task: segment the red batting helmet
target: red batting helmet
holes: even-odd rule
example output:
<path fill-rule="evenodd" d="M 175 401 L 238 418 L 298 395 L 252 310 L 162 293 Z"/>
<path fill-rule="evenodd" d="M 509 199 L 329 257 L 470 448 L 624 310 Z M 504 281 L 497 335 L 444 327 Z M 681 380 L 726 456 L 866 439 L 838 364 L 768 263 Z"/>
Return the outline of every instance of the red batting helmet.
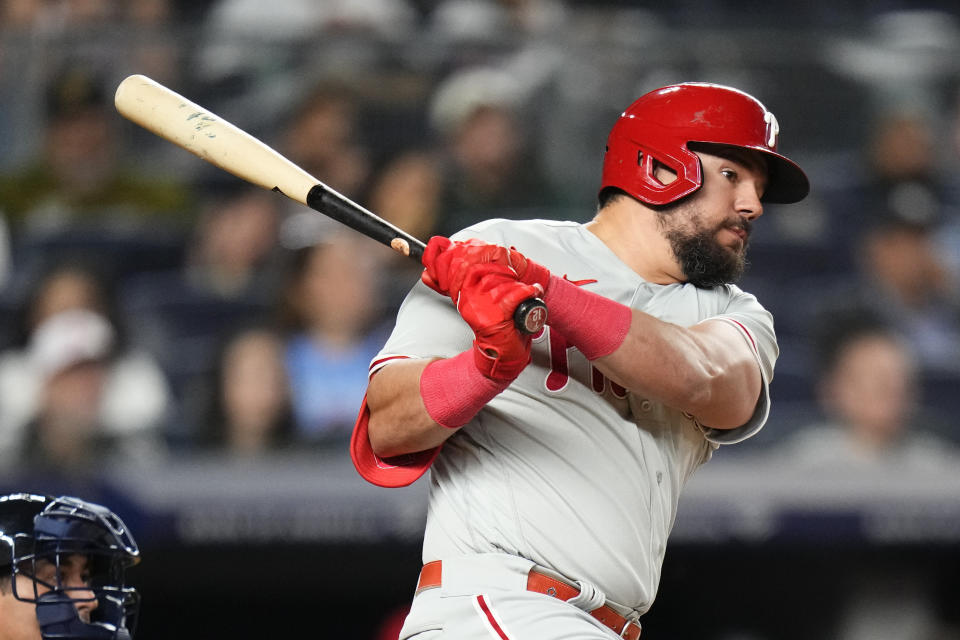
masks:
<path fill-rule="evenodd" d="M 684 83 L 660 88 L 641 97 L 626 109 L 614 125 L 609 136 L 603 168 L 601 189 L 616 187 L 645 203 L 656 205 L 667 205 L 696 191 L 702 185 L 702 169 L 697 155 L 687 145 L 692 142 L 733 146 L 754 150 L 765 154 L 768 166 L 768 183 L 762 201 L 776 203 L 792 203 L 803 199 L 809 193 L 809 181 L 800 166 L 776 152 L 779 130 L 777 119 L 757 99 L 737 89 L 709 83 Z M 675 171 L 678 178 L 669 184 L 663 184 L 654 177 L 654 160 Z"/>

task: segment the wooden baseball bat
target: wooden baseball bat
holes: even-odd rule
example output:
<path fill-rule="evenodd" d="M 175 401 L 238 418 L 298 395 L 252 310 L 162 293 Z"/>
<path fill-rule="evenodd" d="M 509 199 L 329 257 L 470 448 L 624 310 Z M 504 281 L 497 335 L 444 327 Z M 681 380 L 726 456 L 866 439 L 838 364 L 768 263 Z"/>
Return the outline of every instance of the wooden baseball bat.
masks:
<path fill-rule="evenodd" d="M 276 191 L 420 262 L 425 248 L 424 243 L 334 190 L 255 137 L 146 76 L 136 74 L 127 77 L 119 84 L 115 96 L 115 107 L 121 115 L 144 128 L 239 178 L 266 189 Z M 538 332 L 546 321 L 546 306 L 540 299 L 532 298 L 521 303 L 514 312 L 514 321 L 519 331 L 532 334 Z"/>

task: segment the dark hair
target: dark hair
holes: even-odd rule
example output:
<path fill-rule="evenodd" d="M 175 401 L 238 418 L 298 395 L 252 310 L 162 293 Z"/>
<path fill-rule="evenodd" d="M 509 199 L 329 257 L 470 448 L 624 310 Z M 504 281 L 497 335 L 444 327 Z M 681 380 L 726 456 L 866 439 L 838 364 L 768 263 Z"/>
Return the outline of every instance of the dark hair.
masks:
<path fill-rule="evenodd" d="M 325 250 L 327 245 L 323 241 L 294 249 L 287 253 L 280 284 L 278 289 L 279 297 L 276 310 L 276 324 L 279 330 L 286 334 L 292 334 L 304 329 L 304 324 L 297 301 L 298 297 L 298 288 L 306 272 L 314 253 Z"/>
<path fill-rule="evenodd" d="M 108 104 L 106 85 L 103 78 L 99 74 L 79 66 L 71 66 L 59 70 L 52 78 L 46 89 L 45 102 L 46 117 L 51 120 L 76 115 L 91 109 L 105 109 Z"/>
<path fill-rule="evenodd" d="M 602 189 L 598 195 L 598 209 L 602 209 L 622 197 L 631 197 L 624 191 L 617 187 L 607 187 Z"/>
<path fill-rule="evenodd" d="M 227 444 L 227 415 L 223 400 L 226 359 L 235 343 L 241 338 L 249 334 L 262 332 L 271 334 L 282 340 L 281 333 L 271 321 L 255 320 L 235 327 L 226 333 L 219 342 L 216 352 L 215 365 L 203 387 L 202 398 L 197 398 L 194 409 L 199 419 L 196 429 L 195 440 L 200 446 L 218 449 Z M 272 434 L 271 444 L 272 448 L 281 448 L 294 444 L 295 428 L 292 399 L 277 418 L 276 427 Z"/>
<path fill-rule="evenodd" d="M 34 329 L 34 317 L 43 291 L 54 279 L 64 274 L 75 274 L 89 282 L 93 288 L 96 306 L 93 310 L 102 315 L 110 322 L 117 334 L 118 343 L 121 347 L 127 343 L 126 327 L 122 320 L 122 314 L 118 306 L 116 287 L 117 281 L 115 274 L 98 262 L 93 255 L 67 253 L 34 266 L 34 273 L 28 276 L 24 289 L 17 293 L 17 306 L 14 312 L 13 327 L 9 346 L 18 347 L 26 346 Z"/>
<path fill-rule="evenodd" d="M 817 376 L 822 377 L 829 374 L 837 365 L 846 347 L 862 337 L 880 335 L 894 337 L 896 333 L 891 325 L 872 309 L 856 305 L 845 307 L 838 307 L 821 313 L 815 322 L 813 334 L 814 358 L 814 368 Z"/>

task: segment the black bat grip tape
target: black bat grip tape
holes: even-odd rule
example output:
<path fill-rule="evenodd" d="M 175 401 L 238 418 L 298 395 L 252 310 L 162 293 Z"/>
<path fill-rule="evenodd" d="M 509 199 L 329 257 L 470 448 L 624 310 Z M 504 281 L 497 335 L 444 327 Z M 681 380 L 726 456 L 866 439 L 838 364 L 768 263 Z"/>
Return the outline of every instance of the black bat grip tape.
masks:
<path fill-rule="evenodd" d="M 308 206 L 377 241 L 390 246 L 392 240 L 399 239 L 407 243 L 409 257 L 420 263 L 425 245 L 419 240 L 411 236 L 345 197 L 333 191 L 321 183 L 311 188 L 307 196 Z M 537 334 L 545 324 L 547 316 L 547 307 L 540 298 L 530 298 L 520 303 L 515 310 L 513 316 L 517 330 L 526 334 Z"/>

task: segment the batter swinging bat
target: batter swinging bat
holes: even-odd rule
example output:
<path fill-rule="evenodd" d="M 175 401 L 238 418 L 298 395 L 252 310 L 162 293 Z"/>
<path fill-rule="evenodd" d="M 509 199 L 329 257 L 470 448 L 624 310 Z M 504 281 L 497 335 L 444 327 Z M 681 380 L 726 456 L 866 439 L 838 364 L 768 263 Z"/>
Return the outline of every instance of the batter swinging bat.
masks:
<path fill-rule="evenodd" d="M 276 191 L 330 217 L 379 242 L 420 262 L 425 248 L 425 244 L 324 184 L 275 150 L 251 135 L 164 86 L 143 75 L 130 75 L 119 84 L 115 97 L 115 106 L 121 115 L 157 135 L 176 144 L 212 164 L 242 179 L 266 189 Z M 546 319 L 546 306 L 540 299 L 532 298 L 521 303 L 514 312 L 514 321 L 519 331 L 532 334 L 539 331 Z"/>

